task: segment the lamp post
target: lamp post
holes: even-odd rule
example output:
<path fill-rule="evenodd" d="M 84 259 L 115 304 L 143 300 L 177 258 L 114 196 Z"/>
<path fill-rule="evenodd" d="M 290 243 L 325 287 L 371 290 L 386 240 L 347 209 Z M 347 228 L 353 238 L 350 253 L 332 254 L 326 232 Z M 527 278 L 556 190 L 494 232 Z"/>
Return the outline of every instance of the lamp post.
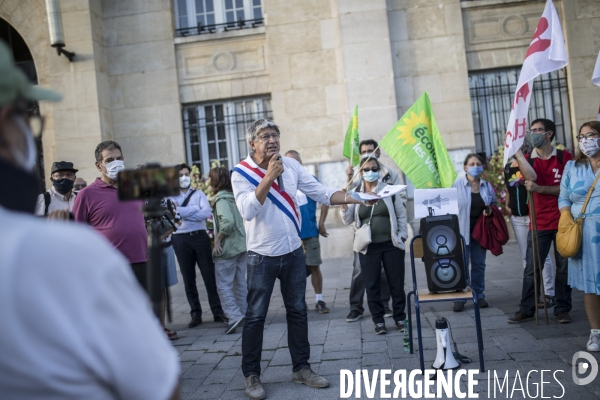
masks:
<path fill-rule="evenodd" d="M 64 49 L 65 45 L 62 21 L 62 17 L 59 0 L 46 0 L 46 5 L 50 40 L 51 46 L 56 48 L 58 56 L 62 54 L 72 62 L 75 56 L 75 54 Z"/>

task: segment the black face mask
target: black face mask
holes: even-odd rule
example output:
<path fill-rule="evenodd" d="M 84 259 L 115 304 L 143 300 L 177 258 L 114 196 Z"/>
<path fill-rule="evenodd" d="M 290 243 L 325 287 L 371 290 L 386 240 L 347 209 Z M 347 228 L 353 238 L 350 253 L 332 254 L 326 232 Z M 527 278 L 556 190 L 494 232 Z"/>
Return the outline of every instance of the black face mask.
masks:
<path fill-rule="evenodd" d="M 32 214 L 34 213 L 38 194 L 41 193 L 40 184 L 37 176 L 1 159 L 0 160 L 0 187 L 7 188 L 11 190 L 0 190 L 0 205 L 8 209 L 15 211 L 26 212 Z"/>
<path fill-rule="evenodd" d="M 53 185 L 57 192 L 64 195 L 68 193 L 72 190 L 74 185 L 74 181 L 67 178 L 63 178 L 65 179 L 53 180 Z"/>

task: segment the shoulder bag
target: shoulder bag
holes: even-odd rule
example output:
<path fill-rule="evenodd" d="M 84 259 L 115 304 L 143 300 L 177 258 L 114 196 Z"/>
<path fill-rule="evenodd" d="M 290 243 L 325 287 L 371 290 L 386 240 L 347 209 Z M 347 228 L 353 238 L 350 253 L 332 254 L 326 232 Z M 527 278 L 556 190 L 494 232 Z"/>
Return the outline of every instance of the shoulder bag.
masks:
<path fill-rule="evenodd" d="M 363 254 L 366 254 L 368 246 L 371 242 L 371 230 L 370 225 L 373 213 L 374 207 L 375 207 L 373 204 L 369 220 L 369 222 L 365 224 L 356 230 L 354 239 L 353 248 L 354 252 L 359 252 Z"/>
<path fill-rule="evenodd" d="M 567 258 L 575 256 L 580 250 L 582 242 L 582 224 L 585 217 L 584 212 L 600 176 L 600 172 L 589 189 L 589 190 L 582 208 L 576 220 L 574 220 L 571 211 L 569 210 L 562 212 L 559 220 L 558 231 L 556 237 L 556 249 L 563 257 Z"/>

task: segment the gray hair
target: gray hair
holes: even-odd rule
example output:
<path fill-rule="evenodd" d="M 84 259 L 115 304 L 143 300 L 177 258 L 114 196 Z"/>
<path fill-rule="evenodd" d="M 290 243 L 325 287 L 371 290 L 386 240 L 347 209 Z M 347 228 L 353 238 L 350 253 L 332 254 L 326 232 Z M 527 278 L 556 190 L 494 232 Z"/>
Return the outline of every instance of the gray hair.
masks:
<path fill-rule="evenodd" d="M 257 135 L 264 129 L 269 127 L 273 128 L 280 134 L 279 126 L 270 120 L 262 118 L 255 121 L 251 123 L 248 127 L 246 131 L 245 138 L 248 145 L 256 140 Z"/>

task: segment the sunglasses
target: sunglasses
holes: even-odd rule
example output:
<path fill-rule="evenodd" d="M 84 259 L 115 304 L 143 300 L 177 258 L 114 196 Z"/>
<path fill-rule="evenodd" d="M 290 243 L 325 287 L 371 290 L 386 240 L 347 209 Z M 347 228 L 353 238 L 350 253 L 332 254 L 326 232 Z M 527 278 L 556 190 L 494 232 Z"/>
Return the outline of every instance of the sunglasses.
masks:
<path fill-rule="evenodd" d="M 379 168 L 375 167 L 371 168 L 366 168 L 361 171 L 366 172 L 370 172 L 370 171 L 374 172 L 378 172 L 379 170 Z"/>

